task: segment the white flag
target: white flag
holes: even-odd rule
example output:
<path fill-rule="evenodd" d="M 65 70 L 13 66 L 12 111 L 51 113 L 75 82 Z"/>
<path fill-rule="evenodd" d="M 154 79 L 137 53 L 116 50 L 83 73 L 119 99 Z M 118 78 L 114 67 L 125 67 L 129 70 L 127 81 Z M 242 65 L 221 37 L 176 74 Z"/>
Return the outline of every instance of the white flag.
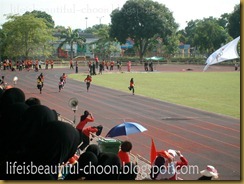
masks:
<path fill-rule="evenodd" d="M 211 65 L 222 62 L 223 61 L 229 60 L 237 58 L 239 58 L 239 56 L 237 52 L 237 45 L 239 41 L 240 37 L 240 36 L 223 46 L 217 50 L 209 56 L 206 62 L 207 65 L 205 66 L 204 71 Z"/>

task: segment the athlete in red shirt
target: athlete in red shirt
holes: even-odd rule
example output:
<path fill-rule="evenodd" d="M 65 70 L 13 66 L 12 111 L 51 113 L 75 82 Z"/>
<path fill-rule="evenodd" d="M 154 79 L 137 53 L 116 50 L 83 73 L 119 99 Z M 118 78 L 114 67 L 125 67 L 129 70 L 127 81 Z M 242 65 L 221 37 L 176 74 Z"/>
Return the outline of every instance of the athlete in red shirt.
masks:
<path fill-rule="evenodd" d="M 88 76 L 84 79 L 84 82 L 86 82 L 87 89 L 87 93 L 89 91 L 90 85 L 92 81 L 92 77 L 90 75 L 86 75 Z"/>

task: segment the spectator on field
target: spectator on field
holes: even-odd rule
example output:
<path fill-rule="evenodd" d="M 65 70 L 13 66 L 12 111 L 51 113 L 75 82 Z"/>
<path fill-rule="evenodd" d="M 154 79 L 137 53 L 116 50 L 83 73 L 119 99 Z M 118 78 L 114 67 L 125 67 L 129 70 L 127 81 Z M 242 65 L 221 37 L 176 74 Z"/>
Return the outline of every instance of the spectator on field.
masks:
<path fill-rule="evenodd" d="M 147 71 L 148 71 L 148 63 L 149 62 L 145 61 L 144 66 L 144 70 Z"/>
<path fill-rule="evenodd" d="M 152 60 L 149 64 L 149 70 L 153 72 L 154 68 L 153 70 L 153 63 Z"/>

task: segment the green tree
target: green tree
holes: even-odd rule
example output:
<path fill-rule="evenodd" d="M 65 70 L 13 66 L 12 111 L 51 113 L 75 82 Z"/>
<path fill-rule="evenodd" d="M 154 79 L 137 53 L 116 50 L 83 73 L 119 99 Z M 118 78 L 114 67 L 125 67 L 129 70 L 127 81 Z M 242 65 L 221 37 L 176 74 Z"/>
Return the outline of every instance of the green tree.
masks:
<path fill-rule="evenodd" d="M 195 47 L 196 50 L 203 54 L 208 53 L 208 54 L 219 48 L 221 44 L 226 43 L 226 41 L 230 39 L 226 29 L 225 28 L 226 22 L 224 17 L 228 16 L 225 13 L 220 19 L 212 18 L 214 17 L 205 18 L 201 20 L 194 20 L 189 21 L 187 26 L 183 32 L 186 39 L 186 43 L 187 43 L 191 45 L 191 47 Z"/>
<path fill-rule="evenodd" d="M 67 29 L 61 32 L 61 34 L 60 38 L 64 40 L 60 43 L 60 44 L 58 48 L 60 48 L 66 43 L 70 44 L 71 50 L 70 58 L 73 59 L 74 48 L 73 50 L 74 43 L 76 43 L 81 46 L 85 41 L 86 43 L 86 39 L 83 37 L 79 35 L 79 31 L 78 29 L 74 30 L 72 30 L 69 26 Z"/>
<path fill-rule="evenodd" d="M 234 8 L 234 10 L 230 15 L 229 17 L 228 32 L 231 37 L 235 38 L 239 36 L 240 36 L 240 27 L 241 29 L 240 25 L 241 27 L 240 20 L 240 5 L 236 5 Z"/>
<path fill-rule="evenodd" d="M 226 43 L 226 42 L 229 38 L 229 36 L 227 32 L 223 27 L 219 25 L 217 19 L 213 18 L 214 17 L 210 17 L 202 20 L 198 23 L 195 29 L 196 33 L 194 36 L 194 45 L 198 46 L 201 53 L 206 52 L 210 53 L 217 49 L 222 45 L 220 44 Z"/>
<path fill-rule="evenodd" d="M 170 38 L 168 42 L 168 43 L 167 47 L 166 45 L 164 51 L 167 56 L 174 55 L 174 53 L 176 53 L 178 49 L 179 43 L 180 45 L 179 39 L 179 35 L 175 34 L 173 34 Z"/>
<path fill-rule="evenodd" d="M 109 31 L 110 27 L 107 25 L 102 24 L 98 27 L 97 25 L 95 29 L 93 29 L 92 34 L 94 34 L 98 39 L 97 41 L 90 43 L 95 45 L 95 47 L 93 51 L 95 55 L 98 55 L 103 58 L 110 58 L 111 56 L 111 54 L 113 54 L 117 52 L 120 52 L 120 50 L 118 46 L 118 42 L 114 41 L 109 35 Z"/>
<path fill-rule="evenodd" d="M 23 15 L 27 15 L 31 14 L 35 16 L 33 17 L 40 18 L 44 19 L 46 24 L 48 27 L 49 28 L 54 28 L 55 23 L 54 22 L 51 15 L 50 15 L 45 12 L 41 11 L 33 10 L 32 12 L 28 12 L 28 11 Z"/>
<path fill-rule="evenodd" d="M 89 27 L 83 31 L 86 33 L 93 33 L 100 29 L 103 29 L 107 27 L 109 25 L 103 24 L 97 24 L 95 25 L 91 26 L 93 27 Z"/>
<path fill-rule="evenodd" d="M 47 56 L 51 54 L 52 51 L 51 46 L 52 48 L 51 42 L 55 39 L 52 35 L 51 30 L 47 28 L 45 21 L 43 19 L 37 18 L 30 14 L 31 15 L 25 15 L 21 16 L 17 15 L 9 16 L 7 17 L 8 21 L 2 25 L 4 31 L 6 35 L 5 44 L 6 42 L 5 55 L 9 57 L 18 57 L 23 56 L 27 58 L 33 56 L 31 57 L 43 55 Z"/>
<path fill-rule="evenodd" d="M 171 35 L 175 33 L 178 26 L 175 22 L 172 14 L 166 6 L 150 0 L 128 0 L 124 5 L 121 10 L 117 9 L 112 12 L 111 17 L 111 23 L 110 36 L 117 39 L 120 43 L 125 43 L 128 38 L 134 40 L 135 45 L 138 49 L 140 60 L 142 60 L 144 55 L 149 47 L 153 43 L 154 39 L 159 37 L 163 39 L 164 44 L 168 44 L 169 39 Z"/>
<path fill-rule="evenodd" d="M 1 62 L 1 58 L 4 56 L 3 52 L 4 54 L 4 49 L 6 46 L 6 36 L 5 32 L 1 29 L 0 30 L 0 60 Z"/>
<path fill-rule="evenodd" d="M 229 23 L 229 15 L 231 14 L 225 13 L 223 14 L 222 14 L 220 18 L 218 20 L 218 24 L 224 28 L 226 29 Z"/>
<path fill-rule="evenodd" d="M 200 21 L 201 20 L 196 19 L 198 20 L 192 20 L 188 22 L 184 32 L 185 34 L 185 39 L 186 37 L 185 43 L 187 43 L 193 46 L 195 41 L 195 36 L 197 35 L 196 30 L 197 26 Z"/>
<path fill-rule="evenodd" d="M 187 43 L 187 39 L 186 35 L 185 30 L 179 30 L 178 32 L 177 30 L 177 35 L 179 39 L 179 42 L 183 43 Z"/>
<path fill-rule="evenodd" d="M 58 25 L 58 27 L 57 25 L 54 29 L 55 32 L 62 32 L 66 30 L 67 29 L 63 26 Z"/>

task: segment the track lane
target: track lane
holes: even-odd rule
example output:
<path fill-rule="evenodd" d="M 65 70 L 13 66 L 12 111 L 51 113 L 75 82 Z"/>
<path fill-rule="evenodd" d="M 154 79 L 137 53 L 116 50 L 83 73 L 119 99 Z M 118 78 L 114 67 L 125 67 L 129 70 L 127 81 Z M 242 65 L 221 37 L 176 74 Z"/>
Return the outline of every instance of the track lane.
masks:
<path fill-rule="evenodd" d="M 94 115 L 96 119 L 95 123 L 104 125 L 104 130 L 103 135 L 105 136 L 109 129 L 118 124 L 124 121 L 134 121 L 139 122 L 149 130 L 141 134 L 120 137 L 122 140 L 127 139 L 131 140 L 133 144 L 133 151 L 149 159 L 151 140 L 153 138 L 158 149 L 165 149 L 172 148 L 181 150 L 191 164 L 197 164 L 201 170 L 207 163 L 216 166 L 221 174 L 221 179 L 229 180 L 233 179 L 236 180 L 240 179 L 240 120 L 228 117 L 177 105 L 148 98 L 137 95 L 133 96 L 131 94 L 92 85 L 89 93 L 86 92 L 85 83 L 71 80 L 68 78 L 64 89 L 59 94 L 58 89 L 58 83 L 59 77 L 63 73 L 69 74 L 71 71 L 67 69 L 56 69 L 54 70 L 42 70 L 45 76 L 45 80 L 43 94 L 40 95 L 36 87 L 36 77 L 41 71 L 37 73 L 32 71 L 28 72 L 23 71 L 18 73 L 19 79 L 17 86 L 21 88 L 26 94 L 27 98 L 33 96 L 40 98 L 42 103 L 57 111 L 64 116 L 72 120 L 74 115 L 68 105 L 68 100 L 72 97 L 76 97 L 79 101 L 79 108 L 77 112 L 77 123 L 79 117 L 85 109 L 89 109 Z M 189 175 L 181 177 L 185 179 L 196 179 L 197 175 Z M 6 75 L 10 78 L 15 74 L 10 72 Z"/>

